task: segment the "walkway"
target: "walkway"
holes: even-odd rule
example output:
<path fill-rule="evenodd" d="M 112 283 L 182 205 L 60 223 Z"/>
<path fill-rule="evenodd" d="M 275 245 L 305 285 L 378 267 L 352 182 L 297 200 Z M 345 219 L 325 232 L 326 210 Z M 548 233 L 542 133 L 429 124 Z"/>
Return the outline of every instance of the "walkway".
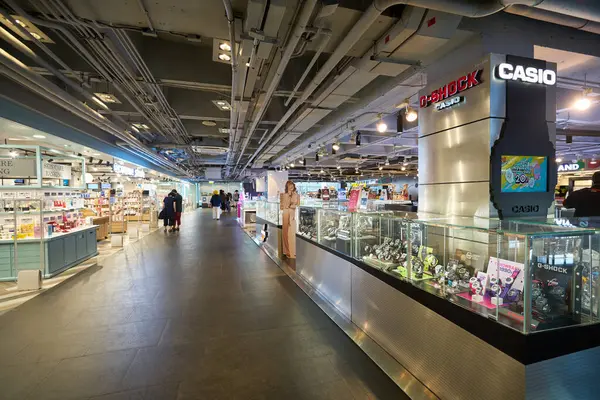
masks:
<path fill-rule="evenodd" d="M 184 229 L 178 234 L 154 233 L 55 289 L 46 292 L 0 318 L 0 399 L 101 399 L 105 400 L 274 399 L 404 399 L 404 395 L 238 227 L 233 217 L 226 217 L 219 222 L 213 221 L 208 210 L 186 214 Z"/>

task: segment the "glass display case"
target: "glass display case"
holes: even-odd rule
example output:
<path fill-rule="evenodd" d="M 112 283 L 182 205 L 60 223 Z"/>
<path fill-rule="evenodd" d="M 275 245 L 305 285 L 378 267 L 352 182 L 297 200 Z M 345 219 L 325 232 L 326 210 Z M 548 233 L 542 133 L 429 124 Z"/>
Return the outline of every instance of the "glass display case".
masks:
<path fill-rule="evenodd" d="M 275 202 L 265 201 L 265 215 L 264 219 L 276 225 L 280 225 L 282 220 L 280 206 L 279 202 Z"/>
<path fill-rule="evenodd" d="M 425 291 L 518 331 L 526 333 L 561 327 L 598 322 L 600 311 L 598 297 L 600 290 L 600 229 L 590 227 L 589 222 L 556 225 L 556 221 L 526 221 L 467 218 L 409 213 L 379 212 L 350 212 L 300 206 L 298 228 L 298 234 L 338 253 L 351 256 L 356 260 Z"/>

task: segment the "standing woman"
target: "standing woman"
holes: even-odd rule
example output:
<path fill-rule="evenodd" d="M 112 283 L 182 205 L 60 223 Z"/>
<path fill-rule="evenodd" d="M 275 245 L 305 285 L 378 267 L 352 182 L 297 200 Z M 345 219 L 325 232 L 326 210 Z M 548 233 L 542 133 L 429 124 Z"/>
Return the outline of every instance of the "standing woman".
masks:
<path fill-rule="evenodd" d="M 285 187 L 285 193 L 280 195 L 280 208 L 283 212 L 283 222 L 282 226 L 283 232 L 283 252 L 288 258 L 295 259 L 296 257 L 296 209 L 299 205 L 300 201 L 300 197 L 296 190 L 295 184 L 291 180 L 287 180 Z"/>

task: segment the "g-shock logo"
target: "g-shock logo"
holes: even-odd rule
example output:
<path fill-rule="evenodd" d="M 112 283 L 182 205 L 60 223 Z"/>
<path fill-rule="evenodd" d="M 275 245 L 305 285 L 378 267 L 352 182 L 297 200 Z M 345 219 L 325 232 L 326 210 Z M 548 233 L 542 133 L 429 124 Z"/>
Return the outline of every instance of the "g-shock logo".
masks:
<path fill-rule="evenodd" d="M 515 213 L 534 213 L 539 212 L 541 206 L 537 205 L 528 205 L 520 206 L 516 205 L 512 207 L 512 212 Z"/>
<path fill-rule="evenodd" d="M 565 274 L 567 274 L 567 268 L 546 264 L 541 263 L 537 263 L 537 267 L 540 269 L 543 269 L 560 273 Z"/>

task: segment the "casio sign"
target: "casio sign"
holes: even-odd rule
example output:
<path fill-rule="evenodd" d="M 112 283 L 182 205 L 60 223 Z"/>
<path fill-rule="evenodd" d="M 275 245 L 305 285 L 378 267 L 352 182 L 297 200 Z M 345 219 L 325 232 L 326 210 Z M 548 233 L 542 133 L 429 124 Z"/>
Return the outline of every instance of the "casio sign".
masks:
<path fill-rule="evenodd" d="M 551 70 L 544 69 L 540 69 L 533 67 L 525 67 L 521 65 L 514 65 L 507 63 L 502 63 L 497 66 L 497 75 L 500 79 L 507 80 L 522 81 L 522 82 L 543 84 L 545 85 L 552 86 L 556 84 L 556 72 Z"/>
<path fill-rule="evenodd" d="M 465 101 L 463 96 L 458 96 L 444 101 L 435 105 L 436 110 L 440 111 L 451 107 L 461 103 Z"/>
<path fill-rule="evenodd" d="M 539 205 L 535 205 L 517 206 L 516 205 L 512 207 L 512 212 L 516 214 L 519 213 L 535 213 L 539 212 L 540 209 Z"/>

